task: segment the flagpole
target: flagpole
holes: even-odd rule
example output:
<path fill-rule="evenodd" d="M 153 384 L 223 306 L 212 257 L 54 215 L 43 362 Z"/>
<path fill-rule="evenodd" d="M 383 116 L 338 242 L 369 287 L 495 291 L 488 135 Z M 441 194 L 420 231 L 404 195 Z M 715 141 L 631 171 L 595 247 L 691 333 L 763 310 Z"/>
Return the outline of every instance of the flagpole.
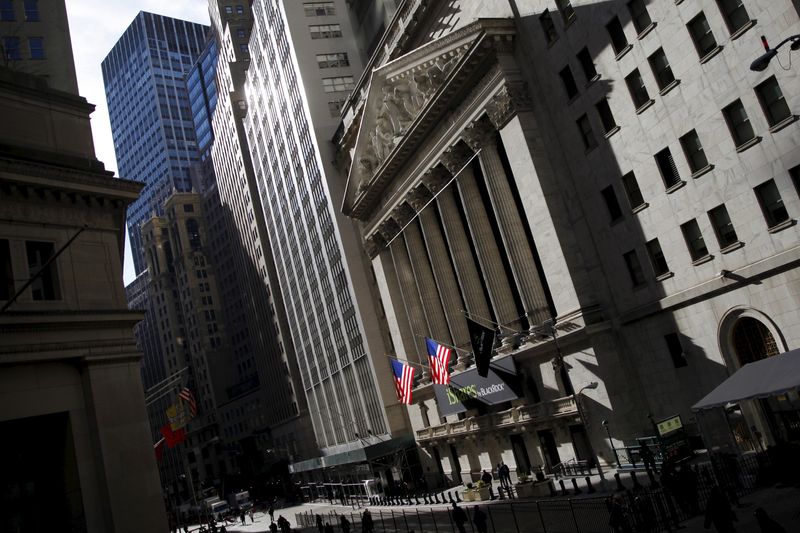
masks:
<path fill-rule="evenodd" d="M 459 347 L 451 345 L 448 344 L 432 338 L 421 335 L 415 333 L 414 335 L 419 338 L 432 340 L 438 344 L 439 344 L 457 351 L 460 351 L 466 353 L 471 353 L 471 351 L 464 348 Z"/>
<path fill-rule="evenodd" d="M 393 359 L 401 363 L 406 364 L 413 367 L 418 367 L 422 369 L 422 370 L 426 370 L 429 366 L 424 365 L 421 363 L 416 363 L 411 361 L 405 360 L 400 359 L 399 357 L 388 354 L 384 354 L 388 358 Z"/>
<path fill-rule="evenodd" d="M 510 331 L 514 333 L 522 333 L 524 332 L 511 328 L 506 325 L 516 322 L 520 319 L 527 318 L 527 315 L 520 316 L 505 324 L 498 323 L 480 315 L 475 314 L 463 309 L 458 310 L 469 318 L 473 317 L 489 323 L 493 325 Z"/>

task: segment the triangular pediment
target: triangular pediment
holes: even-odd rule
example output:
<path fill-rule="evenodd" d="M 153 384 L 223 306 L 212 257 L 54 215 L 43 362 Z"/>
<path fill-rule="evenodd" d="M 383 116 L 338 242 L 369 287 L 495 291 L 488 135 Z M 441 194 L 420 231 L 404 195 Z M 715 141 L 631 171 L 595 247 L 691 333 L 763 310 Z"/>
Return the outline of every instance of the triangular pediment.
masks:
<path fill-rule="evenodd" d="M 344 213 L 357 218 L 362 218 L 369 199 L 381 193 L 396 171 L 436 122 L 445 109 L 435 104 L 454 91 L 463 88 L 458 86 L 459 78 L 472 73 L 481 65 L 496 43 L 511 38 L 514 32 L 513 22 L 509 19 L 481 19 L 379 67 L 372 72 L 366 98 L 362 110 L 357 139 L 354 147 L 343 209 Z"/>

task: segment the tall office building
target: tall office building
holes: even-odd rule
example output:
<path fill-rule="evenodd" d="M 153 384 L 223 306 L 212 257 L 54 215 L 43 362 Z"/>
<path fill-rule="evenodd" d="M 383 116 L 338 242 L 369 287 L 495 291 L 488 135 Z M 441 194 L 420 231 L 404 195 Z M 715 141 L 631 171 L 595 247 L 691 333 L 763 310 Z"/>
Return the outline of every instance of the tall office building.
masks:
<path fill-rule="evenodd" d="M 406 414 L 396 398 L 387 355 L 391 350 L 380 324 L 382 313 L 367 262 L 350 221 L 337 213 L 345 185 L 334 164 L 335 152 L 331 141 L 340 123 L 339 112 L 363 69 L 345 0 L 320 2 L 253 2 L 253 24 L 244 92 L 246 111 L 244 125 L 253 167 L 255 188 L 250 190 L 263 208 L 265 229 L 287 318 L 291 341 L 321 456 L 292 464 L 294 473 L 315 471 L 329 466 L 328 475 L 358 479 L 378 474 L 392 482 L 392 469 L 373 473 L 366 462 L 379 454 L 407 458 L 415 464 L 414 454 L 401 453 L 409 445 Z M 409 464 L 397 464 L 408 474 Z"/>
<path fill-rule="evenodd" d="M 800 33 L 798 14 L 791 1 L 676 2 L 672 0 L 483 2 L 449 2 L 408 1 L 401 5 L 346 108 L 340 153 L 349 176 L 342 209 L 358 224 L 377 274 L 397 353 L 411 362 L 425 365 L 425 353 L 415 335 L 428 335 L 449 344 L 470 346 L 466 316 L 503 332 L 487 378 L 479 376 L 469 351 L 458 354 L 452 380 L 462 397 L 425 382 L 415 387 L 409 411 L 418 441 L 444 481 L 471 481 L 502 459 L 514 473 L 540 467 L 555 474 L 569 461 L 614 463 L 615 447 L 638 446 L 638 438 L 682 435 L 685 442 L 742 451 L 760 446 L 759 434 L 771 441 L 797 437 L 797 400 L 743 402 L 724 411 L 696 414 L 691 407 L 741 365 L 800 346 L 797 281 L 800 173 L 798 69 L 782 70 L 775 62 L 761 73 L 747 68 L 761 52 L 760 33 L 776 41 Z"/>
<path fill-rule="evenodd" d="M 192 187 L 189 169 L 199 159 L 190 106 L 184 78 L 205 46 L 208 30 L 207 26 L 144 12 L 140 12 L 103 61 L 102 69 L 118 167 L 121 176 L 146 184 L 141 196 L 129 209 L 127 221 L 135 270 L 140 274 L 145 265 L 140 227 L 150 216 L 163 214 L 163 203 L 172 191 L 190 191 Z"/>

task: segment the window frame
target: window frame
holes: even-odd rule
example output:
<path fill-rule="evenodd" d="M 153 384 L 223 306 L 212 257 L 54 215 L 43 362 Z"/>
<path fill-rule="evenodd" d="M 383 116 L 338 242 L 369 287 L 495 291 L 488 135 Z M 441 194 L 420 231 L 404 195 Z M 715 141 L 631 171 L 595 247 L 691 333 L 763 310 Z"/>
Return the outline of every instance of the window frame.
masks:
<path fill-rule="evenodd" d="M 581 67 L 583 73 L 588 83 L 598 78 L 599 74 L 596 69 L 596 66 L 586 45 L 575 55 Z"/>
<path fill-rule="evenodd" d="M 680 143 L 688 165 L 693 174 L 709 167 L 709 163 L 698 134 L 694 128 L 679 138 Z M 697 158 L 698 154 L 703 157 L 698 162 Z M 697 141 L 693 145 L 689 145 L 691 141 Z"/>
<path fill-rule="evenodd" d="M 647 284 L 647 280 L 636 250 L 635 248 L 623 254 L 623 260 L 625 264 L 633 287 L 636 288 L 644 286 Z"/>
<path fill-rule="evenodd" d="M 31 280 L 38 272 L 42 272 L 28 287 L 32 300 L 37 301 L 58 301 L 62 299 L 62 295 L 58 265 L 58 260 L 51 261 L 46 270 L 42 270 L 44 266 L 57 253 L 56 248 L 56 243 L 52 241 L 47 241 L 25 240 L 26 259 L 28 270 L 28 276 Z M 32 263 L 31 255 L 37 251 L 32 249 L 30 245 L 48 245 L 50 253 L 47 257 L 42 256 L 38 258 L 39 263 Z M 39 296 L 37 296 L 37 291 L 41 291 Z"/>
<path fill-rule="evenodd" d="M 644 107 L 652 100 L 640 72 L 638 68 L 634 68 L 625 78 L 625 82 L 630 94 L 636 110 L 642 109 Z M 637 96 L 643 96 L 644 99 L 639 103 Z M 638 81 L 638 85 L 634 86 L 634 81 Z"/>
<path fill-rule="evenodd" d="M 671 273 L 669 266 L 659 242 L 658 238 L 654 238 L 647 242 L 645 246 L 652 270 L 656 279 L 658 279 Z"/>
<path fill-rule="evenodd" d="M 721 250 L 728 248 L 740 242 L 734 226 L 731 220 L 725 204 L 723 203 L 708 211 L 708 217 L 718 243 Z"/>
<path fill-rule="evenodd" d="M 34 36 L 29 36 L 28 39 L 29 56 L 31 60 L 43 60 L 47 58 L 45 53 L 44 44 L 44 37 Z M 39 47 L 35 49 L 33 45 L 35 40 L 38 40 Z"/>
<path fill-rule="evenodd" d="M 793 116 L 775 76 L 772 75 L 757 85 L 754 89 L 761 107 L 768 124 L 771 128 L 789 119 Z M 777 91 L 778 97 L 773 100 L 767 100 L 767 96 L 765 93 L 771 88 Z M 776 116 L 773 110 L 775 105 L 779 105 L 785 113 L 781 116 Z M 766 87 L 770 82 L 774 83 L 774 87 Z"/>
<path fill-rule="evenodd" d="M 732 36 L 747 26 L 752 22 L 752 20 L 744 5 L 743 0 L 716 0 L 720 12 Z M 733 20 L 733 16 L 738 12 L 743 12 L 746 20 L 741 21 L 739 25 Z M 737 5 L 733 6 L 730 4 L 735 1 Z"/>
<path fill-rule="evenodd" d="M 673 332 L 664 335 L 665 343 L 667 344 L 667 348 L 673 362 L 674 368 L 680 368 L 689 366 L 685 351 L 680 340 L 680 337 L 677 333 Z"/>
<path fill-rule="evenodd" d="M 774 178 L 772 178 L 758 185 L 753 189 L 765 220 L 767 224 L 768 229 L 776 228 L 791 220 L 787 209 Z M 775 194 L 775 198 L 771 199 L 767 198 L 765 193 L 768 191 Z M 781 211 L 784 216 L 779 219 L 774 214 Z"/>
<path fill-rule="evenodd" d="M 609 222 L 613 224 L 618 221 L 624 219 L 624 214 L 621 207 L 613 185 L 609 185 L 599 191 L 603 199 L 610 219 Z"/>
<path fill-rule="evenodd" d="M 618 16 L 614 16 L 605 25 L 606 30 L 609 35 L 613 51 L 617 57 L 627 50 L 630 44 L 624 31 L 624 28 Z M 615 36 L 622 39 L 618 44 L 616 37 Z"/>
<path fill-rule="evenodd" d="M 710 256 L 702 231 L 696 218 L 693 218 L 680 225 L 681 232 L 693 263 L 700 261 Z M 699 247 L 695 243 L 700 243 Z"/>
<path fill-rule="evenodd" d="M 693 42 L 698 55 L 701 60 L 713 53 L 719 46 L 712 29 L 703 11 L 700 11 L 697 15 L 690 20 L 686 25 Z M 698 26 L 701 22 L 705 24 L 707 30 L 700 36 L 697 31 Z M 710 36 L 710 46 L 701 48 L 701 44 Z"/>
<path fill-rule="evenodd" d="M 641 35 L 649 28 L 653 25 L 652 19 L 643 0 L 629 0 L 626 4 L 629 13 L 635 30 L 637 31 L 637 35 Z M 634 5 L 638 8 L 635 12 L 634 10 Z M 643 18 L 647 22 L 643 25 Z"/>
<path fill-rule="evenodd" d="M 626 198 L 632 211 L 635 211 L 647 205 L 644 199 L 639 185 L 635 175 L 634 171 L 630 171 L 623 175 L 622 175 L 620 179 L 623 185 L 623 188 L 626 194 Z M 633 205 L 635 199 L 633 195 L 637 195 L 641 202 L 636 205 Z"/>
<path fill-rule="evenodd" d="M 38 4 L 38 0 L 24 0 L 23 5 L 24 13 L 26 22 L 37 22 L 41 21 L 39 8 Z"/>
<path fill-rule="evenodd" d="M 330 52 L 328 53 L 316 54 L 315 59 L 320 69 L 349 67 L 350 66 L 348 54 L 345 52 Z"/>
<path fill-rule="evenodd" d="M 673 156 L 669 147 L 667 146 L 658 152 L 653 156 L 666 189 L 669 190 L 683 182 Z"/>
<path fill-rule="evenodd" d="M 552 18 L 550 11 L 546 8 L 538 18 L 542 31 L 545 36 L 546 44 L 551 45 L 559 39 L 559 35 Z"/>
<path fill-rule="evenodd" d="M 587 114 L 583 114 L 576 119 L 576 125 L 578 128 L 584 147 L 585 151 L 590 151 L 597 147 L 598 143 L 593 131 L 589 118 Z"/>
<path fill-rule="evenodd" d="M 331 24 L 309 25 L 309 29 L 312 40 L 332 38 L 342 38 L 341 24 L 337 23 Z M 324 30 L 321 28 L 327 28 Z"/>
<path fill-rule="evenodd" d="M 12 22 L 16 21 L 16 14 L 14 8 L 14 0 L 0 0 L 0 22 Z"/>
<path fill-rule="evenodd" d="M 20 36 L 3 36 L 3 49 L 5 53 L 5 60 L 10 61 L 17 61 L 22 60 L 22 53 L 20 41 Z M 10 43 L 14 43 L 14 46 L 9 46 Z"/>
<path fill-rule="evenodd" d="M 567 63 L 558 73 L 558 75 L 561 80 L 568 101 L 571 101 L 580 94 L 579 90 L 570 66 Z"/>
<path fill-rule="evenodd" d="M 619 125 L 617 124 L 607 98 L 602 98 L 596 102 L 594 106 L 596 111 L 597 112 L 604 130 L 604 134 L 607 135 L 619 128 Z"/>
<path fill-rule="evenodd" d="M 308 17 L 331 16 L 336 15 L 336 10 L 335 3 L 331 1 L 322 1 L 318 2 L 304 2 L 303 5 L 305 16 Z"/>
<path fill-rule="evenodd" d="M 746 110 L 741 100 L 738 98 L 723 108 L 722 112 L 732 138 L 737 149 L 748 144 L 748 143 L 757 138 Z M 740 128 L 745 128 L 750 131 L 751 136 L 745 139 L 740 138 Z M 745 120 L 735 121 L 734 112 L 741 112 Z"/>
<path fill-rule="evenodd" d="M 659 90 L 663 91 L 676 81 L 675 77 L 668 59 L 662 47 L 660 47 L 649 56 L 648 56 L 647 60 L 658 86 Z M 656 60 L 663 58 L 664 65 L 657 65 Z M 667 77 L 663 76 L 666 72 Z"/>

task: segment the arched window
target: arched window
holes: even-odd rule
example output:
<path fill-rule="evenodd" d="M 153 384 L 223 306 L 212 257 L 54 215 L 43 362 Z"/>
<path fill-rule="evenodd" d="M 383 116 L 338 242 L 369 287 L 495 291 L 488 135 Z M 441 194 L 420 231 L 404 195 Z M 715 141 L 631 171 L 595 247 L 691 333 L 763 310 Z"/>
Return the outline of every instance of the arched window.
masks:
<path fill-rule="evenodd" d="M 772 356 L 778 355 L 779 351 L 777 344 L 774 337 L 765 325 L 760 321 L 754 318 L 748 317 L 741 317 L 735 322 L 732 333 L 732 342 L 734 350 L 739 362 L 740 366 Z"/>
<path fill-rule="evenodd" d="M 193 250 L 198 250 L 201 246 L 201 242 L 199 230 L 199 226 L 196 220 L 192 218 L 188 218 L 185 223 L 190 247 Z"/>

